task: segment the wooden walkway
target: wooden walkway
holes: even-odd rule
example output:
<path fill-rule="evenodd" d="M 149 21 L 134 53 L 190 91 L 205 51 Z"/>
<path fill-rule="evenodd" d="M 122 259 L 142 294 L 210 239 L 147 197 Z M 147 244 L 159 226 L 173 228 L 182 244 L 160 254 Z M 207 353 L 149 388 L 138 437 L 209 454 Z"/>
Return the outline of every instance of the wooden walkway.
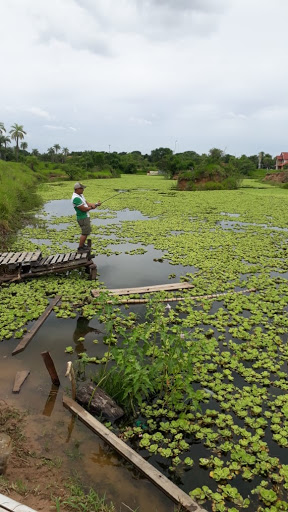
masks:
<path fill-rule="evenodd" d="M 31 252 L 10 252 L 0 253 L 0 283 L 6 282 L 17 281 L 24 279 L 31 278 L 52 273 L 64 272 L 81 267 L 87 267 L 87 271 L 89 272 L 91 279 L 96 279 L 97 269 L 96 265 L 93 263 L 90 249 L 85 252 L 72 252 L 61 254 L 57 254 L 43 257 L 41 251 Z"/>

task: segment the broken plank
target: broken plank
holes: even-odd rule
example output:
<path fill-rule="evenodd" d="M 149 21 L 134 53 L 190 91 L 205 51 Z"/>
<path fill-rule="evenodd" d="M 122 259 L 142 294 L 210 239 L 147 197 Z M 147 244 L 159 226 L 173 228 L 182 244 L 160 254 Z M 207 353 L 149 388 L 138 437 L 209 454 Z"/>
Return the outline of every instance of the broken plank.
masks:
<path fill-rule="evenodd" d="M 13 351 L 12 354 L 13 355 L 23 351 L 29 343 L 39 329 L 51 312 L 54 306 L 58 303 L 61 298 L 61 296 L 56 296 L 51 302 L 44 312 L 39 318 L 31 329 L 29 333 L 27 333 Z"/>
<path fill-rule="evenodd" d="M 157 285 L 145 287 L 114 289 L 107 290 L 110 294 L 115 295 L 124 295 L 142 293 L 151 293 L 161 291 L 171 291 L 181 289 L 189 289 L 195 286 L 189 283 L 185 282 L 183 283 L 174 283 L 162 285 Z M 99 296 L 100 291 L 107 291 L 105 290 L 92 290 L 91 292 L 94 297 Z"/>
<path fill-rule="evenodd" d="M 60 386 L 60 382 L 54 363 L 50 354 L 48 351 L 44 351 L 46 352 L 42 352 L 41 355 L 44 361 L 46 367 L 48 371 L 53 385 L 58 387 Z"/>
<path fill-rule="evenodd" d="M 183 491 L 143 458 L 123 441 L 120 439 L 89 413 L 76 402 L 69 397 L 64 395 L 63 398 L 63 405 L 72 412 L 77 415 L 80 420 L 117 451 L 122 456 L 131 463 L 143 474 L 175 502 L 180 505 L 186 510 L 190 512 L 207 512 L 194 501 Z"/>
<path fill-rule="evenodd" d="M 19 393 L 22 386 L 24 382 L 30 373 L 30 371 L 23 370 L 16 373 L 13 389 L 13 393 Z"/>

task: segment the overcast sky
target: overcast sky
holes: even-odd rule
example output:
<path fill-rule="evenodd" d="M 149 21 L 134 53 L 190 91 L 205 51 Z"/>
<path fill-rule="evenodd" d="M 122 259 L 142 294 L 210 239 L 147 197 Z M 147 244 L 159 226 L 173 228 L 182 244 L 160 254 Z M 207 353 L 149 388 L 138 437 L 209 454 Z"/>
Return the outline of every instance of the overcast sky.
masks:
<path fill-rule="evenodd" d="M 122 151 L 138 150 L 145 154 L 158 147 L 168 147 L 177 152 L 189 150 L 205 153 L 214 146 L 234 155 L 255 154 L 262 150 L 274 156 L 282 151 L 288 151 L 288 29 L 288 0 L 183 0 L 1 0 L 0 17 L 0 63 L 1 69 L 0 120 L 9 132 L 13 123 L 22 124 L 27 134 L 28 150 L 36 148 L 43 152 L 56 143 L 71 150 Z"/>

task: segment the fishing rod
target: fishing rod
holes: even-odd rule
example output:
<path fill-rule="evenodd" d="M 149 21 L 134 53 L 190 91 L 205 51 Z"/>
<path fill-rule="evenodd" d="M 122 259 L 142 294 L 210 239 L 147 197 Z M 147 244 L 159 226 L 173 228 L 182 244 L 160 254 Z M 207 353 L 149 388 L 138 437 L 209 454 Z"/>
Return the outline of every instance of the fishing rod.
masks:
<path fill-rule="evenodd" d="M 122 191 L 108 198 L 101 202 L 101 207 L 102 205 L 102 204 L 111 199 L 123 193 L 128 192 L 126 191 Z"/>

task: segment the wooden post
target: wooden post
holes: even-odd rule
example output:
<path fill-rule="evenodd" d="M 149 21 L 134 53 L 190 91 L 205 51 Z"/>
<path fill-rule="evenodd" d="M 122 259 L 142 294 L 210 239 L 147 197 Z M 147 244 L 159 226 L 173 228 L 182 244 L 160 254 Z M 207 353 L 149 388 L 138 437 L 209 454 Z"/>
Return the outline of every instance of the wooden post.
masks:
<path fill-rule="evenodd" d="M 45 351 L 46 352 L 42 352 L 41 355 L 43 359 L 47 369 L 50 375 L 52 382 L 54 385 L 59 387 L 60 385 L 60 381 L 57 373 L 55 367 L 54 363 L 49 352 Z"/>

